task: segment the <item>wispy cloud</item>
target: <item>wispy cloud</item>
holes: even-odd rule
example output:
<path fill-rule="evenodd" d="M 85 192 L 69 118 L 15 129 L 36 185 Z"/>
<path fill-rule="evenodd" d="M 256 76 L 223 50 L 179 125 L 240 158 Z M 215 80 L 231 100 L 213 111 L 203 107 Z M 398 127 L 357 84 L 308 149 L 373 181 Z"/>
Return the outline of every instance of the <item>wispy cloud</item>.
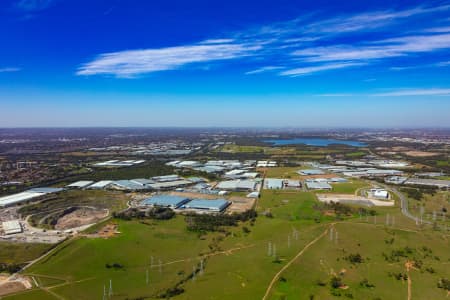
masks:
<path fill-rule="evenodd" d="M 250 71 L 249 71 L 244 74 L 248 75 L 257 74 L 265 72 L 274 71 L 281 69 L 285 68 L 284 67 L 278 66 L 266 66 Z"/>
<path fill-rule="evenodd" d="M 415 8 L 397 11 L 389 10 L 372 12 L 359 14 L 348 16 L 342 16 L 310 24 L 305 27 L 304 31 L 317 34 L 318 33 L 337 33 L 339 34 L 358 31 L 367 31 L 387 26 L 393 22 L 414 16 L 442 11 L 450 10 L 450 5 L 441 5 L 443 6 L 429 7 L 415 7 Z"/>
<path fill-rule="evenodd" d="M 440 33 L 450 32 L 450 26 L 445 26 L 441 27 L 438 27 L 428 28 L 423 31 L 423 32 Z"/>
<path fill-rule="evenodd" d="M 15 7 L 20 10 L 27 12 L 34 12 L 43 10 L 49 7 L 55 0 L 20 0 L 15 3 Z"/>
<path fill-rule="evenodd" d="M 450 61 L 442 61 L 444 62 L 439 62 L 435 64 L 436 66 L 443 67 L 450 66 Z"/>
<path fill-rule="evenodd" d="M 431 88 L 427 89 L 401 89 L 387 92 L 379 93 L 372 94 L 372 96 L 445 96 L 450 95 L 450 89 L 444 88 Z"/>
<path fill-rule="evenodd" d="M 359 93 L 330 93 L 316 94 L 313 96 L 322 97 L 396 97 L 419 96 L 450 96 L 450 88 L 402 88 L 400 89 L 394 89 L 387 91 L 379 92 L 373 91 L 375 92 Z"/>
<path fill-rule="evenodd" d="M 414 53 L 429 52 L 446 49 L 450 49 L 450 34 L 438 34 L 434 35 L 408 36 L 381 40 L 359 45 L 336 45 L 324 47 L 310 48 L 294 51 L 293 55 L 301 57 L 306 61 L 312 62 L 335 61 L 363 61 L 404 56 Z"/>
<path fill-rule="evenodd" d="M 3 67 L 5 68 L 0 68 L 0 73 L 13 72 L 17 72 L 21 70 L 20 68 L 12 67 Z"/>
<path fill-rule="evenodd" d="M 76 74 L 81 75 L 88 75 L 101 74 L 114 75 L 118 77 L 132 77 L 146 73 L 176 69 L 188 64 L 224 60 L 234 59 L 250 55 L 261 47 L 257 45 L 247 45 L 231 43 L 212 43 L 208 42 L 194 45 L 181 46 L 155 49 L 134 50 L 124 51 L 102 54 L 93 61 L 80 67 Z"/>
<path fill-rule="evenodd" d="M 284 71 L 279 73 L 279 75 L 284 76 L 292 76 L 290 77 L 297 76 L 308 75 L 314 73 L 329 70 L 339 69 L 352 67 L 361 66 L 365 64 L 363 63 L 352 63 L 348 62 L 350 63 L 338 63 L 328 64 L 316 66 L 304 67 L 296 68 Z"/>
<path fill-rule="evenodd" d="M 285 69 L 277 74 L 284 76 L 299 76 L 319 72 L 373 64 L 397 57 L 405 57 L 429 54 L 438 51 L 450 51 L 450 32 L 448 32 L 447 18 L 450 5 L 427 6 L 423 5 L 402 10 L 381 10 L 348 15 L 340 15 L 329 18 L 320 18 L 320 12 L 314 12 L 292 20 L 259 26 L 196 43 L 161 48 L 128 50 L 101 54 L 91 61 L 81 66 L 75 74 L 82 75 L 111 75 L 119 77 L 135 77 L 142 74 L 153 72 L 177 69 L 196 63 L 208 63 L 212 61 L 227 61 L 244 58 L 251 59 L 255 69 L 244 73 L 249 75 Z M 400 36 L 395 26 L 401 23 L 411 25 L 411 30 Z M 376 31 L 385 38 L 374 39 L 379 35 L 367 35 L 367 31 Z M 428 22 L 414 22 L 415 18 L 427 18 Z M 41 1 L 45 4 L 51 0 L 21 0 L 27 2 Z M 341 39 L 348 35 L 351 39 Z"/>

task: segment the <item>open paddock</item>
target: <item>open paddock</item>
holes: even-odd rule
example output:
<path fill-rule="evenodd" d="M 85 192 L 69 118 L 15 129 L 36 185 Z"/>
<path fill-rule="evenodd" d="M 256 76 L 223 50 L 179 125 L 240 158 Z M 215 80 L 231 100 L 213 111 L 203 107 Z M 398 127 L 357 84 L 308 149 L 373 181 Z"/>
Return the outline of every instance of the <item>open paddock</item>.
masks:
<path fill-rule="evenodd" d="M 394 206 L 396 201 L 384 201 L 372 199 L 367 198 L 350 194 L 322 194 L 324 193 L 316 195 L 319 201 L 324 202 L 330 203 L 330 202 L 350 204 L 361 205 L 370 206 L 368 207 L 377 206 Z"/>
<path fill-rule="evenodd" d="M 229 200 L 233 203 L 227 208 L 227 212 L 232 213 L 240 213 L 253 209 L 255 205 L 256 201 L 256 199 L 252 198 L 245 198 L 231 197 Z"/>

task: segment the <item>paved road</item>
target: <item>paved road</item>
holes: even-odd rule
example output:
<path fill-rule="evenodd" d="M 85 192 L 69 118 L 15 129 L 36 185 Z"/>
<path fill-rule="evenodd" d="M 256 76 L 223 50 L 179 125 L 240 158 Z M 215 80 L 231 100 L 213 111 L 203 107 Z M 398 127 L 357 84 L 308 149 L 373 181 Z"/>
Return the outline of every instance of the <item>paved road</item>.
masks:
<path fill-rule="evenodd" d="M 387 186 L 387 185 L 376 183 L 382 186 L 386 189 L 397 195 L 400 200 L 401 207 L 401 211 L 403 215 L 411 219 L 417 223 L 421 222 L 420 218 L 413 215 L 409 212 L 409 207 L 407 198 L 399 191 L 396 188 Z M 422 223 L 427 224 L 432 224 L 432 222 L 424 220 L 422 219 Z"/>

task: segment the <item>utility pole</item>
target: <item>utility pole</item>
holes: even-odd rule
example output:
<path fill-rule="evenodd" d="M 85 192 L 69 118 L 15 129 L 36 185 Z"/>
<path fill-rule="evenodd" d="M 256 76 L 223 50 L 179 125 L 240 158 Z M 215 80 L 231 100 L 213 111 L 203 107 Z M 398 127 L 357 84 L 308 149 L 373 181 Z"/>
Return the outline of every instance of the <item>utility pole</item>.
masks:
<path fill-rule="evenodd" d="M 110 278 L 110 283 L 108 296 L 111 297 L 113 296 L 113 294 L 112 281 Z"/>
<path fill-rule="evenodd" d="M 204 259 L 201 259 L 200 264 L 200 270 L 199 274 L 202 275 L 203 275 L 204 271 Z"/>

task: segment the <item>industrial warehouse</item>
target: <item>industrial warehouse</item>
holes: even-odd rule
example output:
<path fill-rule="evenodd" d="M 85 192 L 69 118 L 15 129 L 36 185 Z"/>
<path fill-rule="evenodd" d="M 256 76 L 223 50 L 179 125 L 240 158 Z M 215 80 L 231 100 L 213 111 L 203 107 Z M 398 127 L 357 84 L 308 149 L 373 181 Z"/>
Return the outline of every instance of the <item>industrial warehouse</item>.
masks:
<path fill-rule="evenodd" d="M 142 201 L 140 206 L 154 206 L 165 207 L 173 209 L 178 212 L 188 212 L 211 213 L 218 213 L 223 212 L 226 208 L 232 204 L 232 202 L 225 199 L 205 199 L 199 198 L 191 199 L 186 197 L 173 195 L 155 195 L 151 197 Z"/>
<path fill-rule="evenodd" d="M 37 199 L 48 194 L 55 193 L 57 193 L 62 191 L 65 189 L 59 188 L 35 188 L 23 192 L 7 196 L 1 197 L 0 198 L 0 207 L 4 207 L 23 203 L 33 200 Z"/>

